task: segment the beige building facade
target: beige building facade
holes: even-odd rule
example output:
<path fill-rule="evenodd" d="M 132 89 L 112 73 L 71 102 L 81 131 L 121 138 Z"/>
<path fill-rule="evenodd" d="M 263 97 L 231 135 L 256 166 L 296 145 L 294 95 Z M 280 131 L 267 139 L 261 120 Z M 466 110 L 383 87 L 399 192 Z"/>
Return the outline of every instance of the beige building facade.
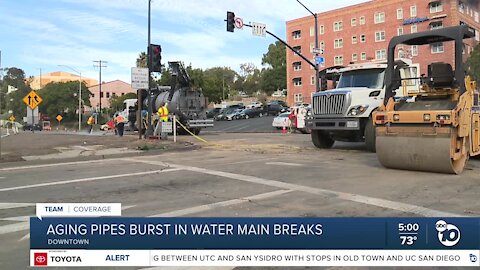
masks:
<path fill-rule="evenodd" d="M 128 93 L 136 93 L 136 90 L 133 89 L 130 84 L 127 83 L 120 80 L 114 80 L 114 81 L 102 83 L 101 88 L 101 94 L 100 91 L 100 87 L 99 83 L 88 88 L 92 94 L 90 98 L 91 107 L 90 110 L 91 111 L 99 109 L 101 100 L 101 107 L 106 108 L 110 107 L 110 98 L 117 96 L 122 96 Z"/>
<path fill-rule="evenodd" d="M 80 76 L 68 72 L 60 71 L 48 73 L 32 77 L 28 79 L 28 83 L 33 90 L 38 90 L 40 89 L 49 83 L 54 82 L 61 82 L 78 81 Z M 98 84 L 98 80 L 82 77 L 82 81 L 89 87 Z"/>

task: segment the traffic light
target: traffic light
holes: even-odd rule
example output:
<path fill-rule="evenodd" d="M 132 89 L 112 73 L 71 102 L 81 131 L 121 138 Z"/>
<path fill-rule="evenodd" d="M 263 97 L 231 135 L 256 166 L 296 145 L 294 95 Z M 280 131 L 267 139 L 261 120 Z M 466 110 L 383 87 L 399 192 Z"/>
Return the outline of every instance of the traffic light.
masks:
<path fill-rule="evenodd" d="M 235 24 L 235 16 L 234 12 L 227 11 L 227 31 L 230 32 L 234 32 Z"/>
<path fill-rule="evenodd" d="M 150 44 L 150 48 L 151 60 L 152 61 L 151 66 L 151 72 L 161 72 L 161 52 L 162 50 L 160 45 Z"/>

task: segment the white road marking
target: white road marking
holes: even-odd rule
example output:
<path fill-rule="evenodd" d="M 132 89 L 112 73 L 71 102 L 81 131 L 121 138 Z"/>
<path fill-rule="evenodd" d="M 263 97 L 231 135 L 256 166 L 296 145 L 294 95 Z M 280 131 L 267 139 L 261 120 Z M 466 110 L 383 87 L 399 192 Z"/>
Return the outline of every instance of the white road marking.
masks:
<path fill-rule="evenodd" d="M 19 222 L 21 223 L 7 224 L 9 225 L 0 226 L 0 235 L 26 230 L 30 229 L 29 228 L 29 222 Z"/>
<path fill-rule="evenodd" d="M 203 205 L 193 207 L 179 210 L 150 216 L 151 217 L 165 217 L 184 216 L 198 213 L 216 209 L 217 208 L 235 205 L 248 202 L 254 200 L 259 200 L 273 197 L 282 195 L 293 191 L 291 190 L 279 190 L 271 192 L 264 193 L 242 198 L 224 201 Z"/>
<path fill-rule="evenodd" d="M 268 162 L 264 164 L 268 165 L 272 165 L 287 166 L 305 166 L 302 164 L 295 163 L 279 162 Z"/>
<path fill-rule="evenodd" d="M 6 209 L 17 208 L 33 206 L 37 205 L 34 203 L 0 203 L 0 210 Z"/>
<path fill-rule="evenodd" d="M 6 177 L 1 177 L 0 175 L 0 179 L 4 179 Z"/>
<path fill-rule="evenodd" d="M 179 168 L 186 170 L 233 179 L 252 183 L 265 185 L 287 190 L 293 190 L 323 196 L 333 196 L 345 200 L 384 208 L 427 217 L 436 217 L 440 216 L 449 217 L 458 217 L 463 216 L 457 214 L 435 210 L 411 204 L 393 201 L 355 194 L 347 193 L 301 185 L 272 180 L 251 176 L 233 173 L 219 171 L 189 166 L 171 164 L 159 163 L 152 161 L 137 159 L 129 159 L 130 161 L 156 165 L 169 165 L 170 167 Z"/>
<path fill-rule="evenodd" d="M 76 165 L 83 164 L 96 163 L 103 162 L 118 161 L 123 159 L 117 158 L 115 159 L 104 159 L 85 161 L 68 162 L 62 163 L 44 164 L 36 165 L 22 166 L 14 167 L 0 168 L 0 171 L 8 171 L 19 170 L 32 169 L 50 167 L 55 167 L 69 165 Z"/>
<path fill-rule="evenodd" d="M 97 177 L 84 178 L 71 180 L 67 180 L 54 182 L 49 182 L 45 183 L 20 186 L 5 188 L 0 188 L 0 192 L 11 191 L 26 189 L 42 187 L 60 185 L 75 183 L 84 182 L 94 181 L 108 179 L 126 177 L 154 174 L 165 172 L 170 172 L 182 170 L 181 168 L 170 168 L 172 169 L 159 170 L 143 172 L 131 173 L 124 174 L 112 175 Z"/>
<path fill-rule="evenodd" d="M 0 220 L 5 221 L 22 221 L 24 222 L 29 221 L 30 216 L 18 216 L 16 217 L 12 217 L 0 218 Z"/>

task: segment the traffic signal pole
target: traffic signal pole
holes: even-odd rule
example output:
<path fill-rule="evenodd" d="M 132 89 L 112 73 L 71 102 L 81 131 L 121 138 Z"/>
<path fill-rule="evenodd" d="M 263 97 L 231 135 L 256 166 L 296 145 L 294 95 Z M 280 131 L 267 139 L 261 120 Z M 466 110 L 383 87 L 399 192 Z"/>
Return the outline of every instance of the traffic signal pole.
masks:
<path fill-rule="evenodd" d="M 148 66 L 148 87 L 147 96 L 148 100 L 147 109 L 148 110 L 147 117 L 147 127 L 145 135 L 145 137 L 153 135 L 152 118 L 153 108 L 151 90 L 151 80 L 152 60 L 151 39 L 151 0 L 148 0 L 148 54 L 147 58 Z"/>

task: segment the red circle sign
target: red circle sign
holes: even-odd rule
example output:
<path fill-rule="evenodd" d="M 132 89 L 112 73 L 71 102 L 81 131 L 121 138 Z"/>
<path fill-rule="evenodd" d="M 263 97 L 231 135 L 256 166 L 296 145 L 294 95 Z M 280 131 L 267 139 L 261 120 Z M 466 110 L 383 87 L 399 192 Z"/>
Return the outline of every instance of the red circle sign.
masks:
<path fill-rule="evenodd" d="M 243 27 L 243 19 L 238 17 L 236 17 L 234 23 L 235 23 L 235 27 L 238 29 L 242 29 Z"/>

